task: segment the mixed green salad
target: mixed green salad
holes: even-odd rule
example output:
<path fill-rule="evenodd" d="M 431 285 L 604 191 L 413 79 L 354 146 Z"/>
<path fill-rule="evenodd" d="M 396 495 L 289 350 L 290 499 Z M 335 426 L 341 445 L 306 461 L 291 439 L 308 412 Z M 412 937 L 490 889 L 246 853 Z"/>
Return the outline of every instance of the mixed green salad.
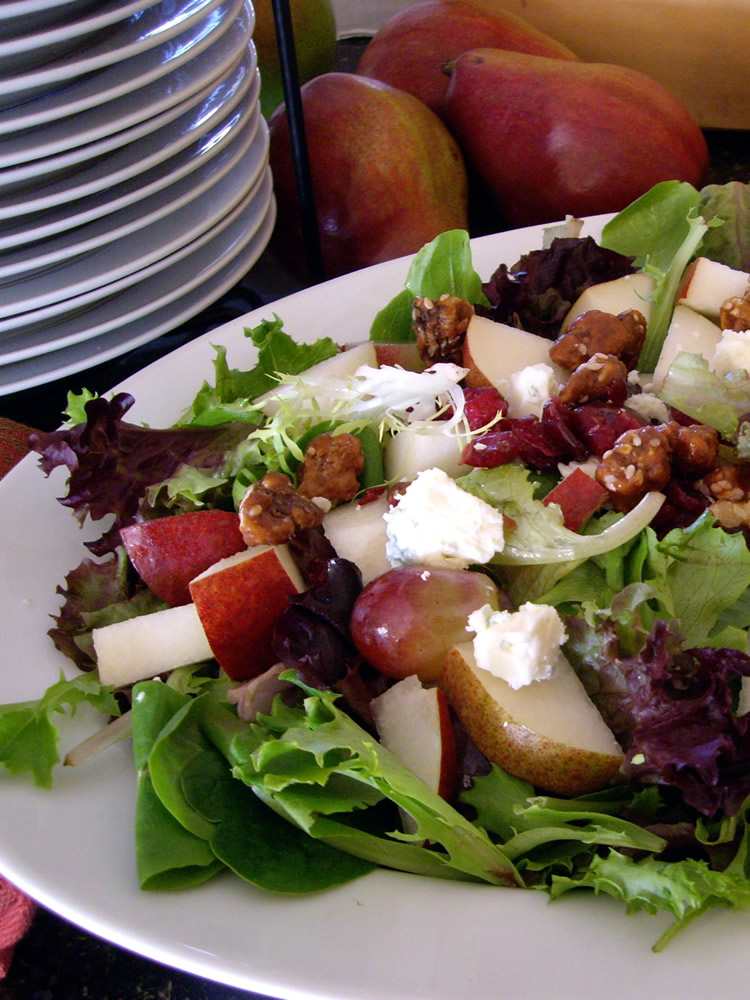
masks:
<path fill-rule="evenodd" d="M 78 757 L 105 751 L 114 740 L 132 738 L 137 788 L 135 850 L 140 887 L 153 890 L 192 887 L 228 869 L 262 889 L 288 893 L 313 892 L 363 876 L 379 865 L 421 875 L 545 891 L 554 899 L 576 889 L 609 894 L 634 911 L 667 911 L 675 919 L 656 949 L 712 907 L 750 908 L 750 714 L 743 713 L 743 680 L 750 675 L 750 552 L 743 526 L 721 527 L 706 496 L 692 483 L 671 479 L 654 501 L 621 511 L 602 504 L 579 531 L 572 531 L 544 500 L 570 468 L 595 456 L 603 415 L 619 431 L 628 428 L 623 398 L 599 400 L 574 429 L 553 398 L 539 417 L 511 420 L 497 410 L 471 421 L 472 403 L 460 366 L 416 372 L 374 367 L 356 377 L 310 377 L 308 371 L 341 351 L 334 337 L 300 345 L 276 315 L 245 332 L 258 350 L 251 370 L 234 370 L 224 349 L 217 347 L 213 371 L 175 426 L 159 430 L 127 422 L 132 397 L 70 396 L 64 428 L 33 437 L 43 471 L 68 467 L 68 493 L 63 500 L 82 524 L 107 518 L 107 529 L 60 587 L 64 600 L 50 635 L 81 672 L 54 684 L 38 701 L 0 706 L 0 763 L 13 774 L 28 773 L 39 786 L 50 786 L 58 759 L 58 721 L 86 702 L 111 720 Z M 576 798 L 551 794 L 489 761 L 457 723 L 458 780 L 449 799 L 429 787 L 380 742 L 367 705 L 394 682 L 369 664 L 350 634 L 352 610 L 362 590 L 362 573 L 316 530 L 300 531 L 289 544 L 308 587 L 293 598 L 277 624 L 274 642 L 285 690 L 249 722 L 238 710 L 240 686 L 208 658 L 119 690 L 100 681 L 92 632 L 112 623 L 162 611 L 167 605 L 134 572 L 119 534 L 128 525 L 205 509 L 236 511 L 249 488 L 273 471 L 295 479 L 308 442 L 319 433 L 348 433 L 359 439 L 364 457 L 356 502 L 365 503 L 388 487 L 383 447 L 412 422 L 452 421 L 464 443 L 463 458 L 495 453 L 455 479 L 459 487 L 501 511 L 512 527 L 504 550 L 480 568 L 514 607 L 528 602 L 553 606 L 566 626 L 565 654 L 625 753 L 617 781 Z M 403 288 L 374 319 L 370 337 L 377 345 L 412 343 L 414 297 L 458 296 L 484 315 L 554 340 L 572 303 L 588 286 L 642 270 L 654 281 L 647 333 L 628 393 L 639 394 L 658 361 L 684 271 L 699 254 L 739 270 L 750 271 L 750 192 L 740 183 L 698 190 L 676 182 L 659 185 L 605 225 L 599 245 L 577 237 L 557 239 L 483 282 L 474 269 L 467 233 L 445 233 L 416 256 Z M 718 375 L 700 355 L 679 355 L 655 399 L 673 418 L 715 428 L 721 462 L 740 467 L 747 461 L 750 376 L 746 370 Z"/>

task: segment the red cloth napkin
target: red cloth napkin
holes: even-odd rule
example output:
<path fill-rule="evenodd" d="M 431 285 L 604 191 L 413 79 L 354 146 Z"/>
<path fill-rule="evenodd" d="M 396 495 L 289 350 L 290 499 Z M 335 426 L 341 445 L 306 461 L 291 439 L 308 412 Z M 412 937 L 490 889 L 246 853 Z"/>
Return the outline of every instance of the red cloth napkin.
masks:
<path fill-rule="evenodd" d="M 32 900 L 0 875 L 0 981 L 6 976 L 10 966 L 15 946 L 28 930 L 32 921 L 36 906 Z"/>
<path fill-rule="evenodd" d="M 33 901 L 0 875 L 0 981 L 5 977 L 9 969 L 15 945 L 29 929 L 36 907 Z M 31 429 L 8 419 L 0 417 L 0 478 L 28 452 L 27 439 Z"/>

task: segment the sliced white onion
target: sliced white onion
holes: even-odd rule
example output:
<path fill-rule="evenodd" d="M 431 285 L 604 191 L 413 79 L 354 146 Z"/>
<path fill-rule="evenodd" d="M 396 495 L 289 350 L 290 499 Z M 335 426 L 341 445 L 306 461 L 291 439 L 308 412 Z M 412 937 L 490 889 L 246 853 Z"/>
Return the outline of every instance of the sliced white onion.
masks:
<path fill-rule="evenodd" d="M 502 565 L 522 565 L 545 564 L 572 561 L 581 561 L 609 551 L 630 540 L 649 524 L 660 509 L 665 499 L 662 493 L 650 492 L 630 511 L 614 524 L 598 534 L 581 535 L 561 527 L 553 545 L 541 546 L 533 551 L 523 550 L 514 546 L 512 532 L 508 532 L 504 549 L 491 560 Z"/>

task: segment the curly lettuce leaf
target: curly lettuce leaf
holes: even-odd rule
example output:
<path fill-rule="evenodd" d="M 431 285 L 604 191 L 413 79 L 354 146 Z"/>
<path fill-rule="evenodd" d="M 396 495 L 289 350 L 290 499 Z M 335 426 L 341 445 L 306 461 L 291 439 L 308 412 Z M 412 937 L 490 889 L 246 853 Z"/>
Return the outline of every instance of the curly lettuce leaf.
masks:
<path fill-rule="evenodd" d="M 639 615 L 648 630 L 657 619 L 676 622 L 687 645 L 735 645 L 745 649 L 746 635 L 742 630 L 748 622 L 747 589 L 750 585 L 750 553 L 742 535 L 726 532 L 707 510 L 690 527 L 674 529 L 660 540 L 649 526 L 628 542 L 571 569 L 570 573 L 534 599 L 564 609 L 580 606 L 591 609 L 610 609 L 621 594 L 620 606 L 626 606 L 629 595 L 636 594 L 640 606 Z"/>
<path fill-rule="evenodd" d="M 287 675 L 307 694 L 301 707 L 289 708 L 277 697 L 272 713 L 262 717 L 247 737 L 237 736 L 231 741 L 235 775 L 251 786 L 259 797 L 280 814 L 312 836 L 372 862 L 410 872 L 444 878 L 479 880 L 500 885 L 521 884 L 512 863 L 488 837 L 434 792 L 335 704 L 336 695 L 306 687 L 291 674 Z M 392 828 L 398 820 L 389 808 L 380 821 L 381 809 L 390 802 L 413 817 L 416 832 L 406 834 Z"/>
<path fill-rule="evenodd" d="M 503 851 L 523 871 L 529 856 L 542 847 L 548 848 L 566 842 L 593 847 L 606 846 L 650 852 L 663 851 L 665 841 L 642 827 L 617 815 L 629 806 L 636 793 L 628 786 L 574 799 L 560 799 L 536 795 L 533 786 L 506 773 L 493 763 L 490 773 L 474 778 L 472 787 L 461 794 L 461 801 L 476 810 L 476 823 L 501 838 Z M 549 855 L 554 857 L 554 850 L 548 850 Z"/>
<path fill-rule="evenodd" d="M 91 633 L 93 629 L 118 621 L 159 610 L 167 606 L 130 572 L 129 562 L 124 547 L 120 546 L 110 556 L 98 562 L 87 558 L 66 575 L 64 585 L 58 586 L 57 591 L 64 599 L 61 609 L 53 618 L 55 625 L 48 633 L 57 649 L 72 660 L 82 670 L 95 669 L 96 661 Z"/>
<path fill-rule="evenodd" d="M 295 375 L 338 353 L 340 348 L 330 337 L 322 338 L 311 344 L 298 344 L 283 328 L 283 321 L 274 313 L 274 320 L 263 320 L 258 326 L 244 330 L 258 350 L 258 357 L 254 366 L 246 370 L 230 368 L 227 361 L 226 350 L 223 346 L 215 346 L 214 371 L 214 385 L 205 380 L 189 408 L 180 420 L 180 425 L 213 426 L 240 420 L 253 424 L 258 423 L 259 414 L 253 403 L 261 395 L 275 388 L 280 374 Z"/>
<path fill-rule="evenodd" d="M 53 718 L 56 714 L 74 714 L 79 705 L 88 704 L 99 712 L 118 717 L 120 710 L 111 687 L 103 686 L 94 671 L 68 680 L 61 673 L 58 681 L 49 687 L 40 699 L 0 706 L 0 764 L 13 774 L 29 773 L 37 785 L 43 787 L 51 787 L 53 768 L 60 760 L 58 747 L 60 732 Z"/>
<path fill-rule="evenodd" d="M 215 427 L 153 429 L 128 423 L 123 418 L 135 401 L 129 394 L 119 393 L 110 400 L 99 397 L 85 403 L 87 423 L 48 433 L 35 433 L 30 436 L 31 448 L 40 454 L 40 467 L 47 476 L 57 466 L 68 467 L 67 495 L 60 502 L 71 509 L 82 524 L 88 517 L 95 521 L 114 514 L 114 523 L 99 540 L 87 543 L 87 547 L 98 556 L 114 550 L 119 543 L 119 529 L 139 519 L 154 515 L 147 498 L 149 489 L 173 476 L 184 466 L 189 466 L 209 477 L 214 485 L 221 485 L 226 479 L 234 450 L 247 435 L 247 426 L 241 422 Z"/>
<path fill-rule="evenodd" d="M 682 930 L 697 917 L 715 907 L 743 910 L 750 908 L 750 883 L 744 875 L 731 870 L 715 872 L 705 861 L 693 859 L 670 861 L 649 857 L 636 860 L 612 849 L 606 856 L 594 856 L 588 869 L 573 876 L 553 875 L 550 893 L 555 900 L 570 890 L 585 888 L 593 890 L 596 894 L 605 893 L 625 903 L 629 913 L 641 911 L 654 914 L 661 910 L 672 914 L 674 922 L 653 947 L 653 951 L 659 952 Z"/>
<path fill-rule="evenodd" d="M 505 323 L 553 340 L 558 336 L 564 319 L 583 291 L 592 285 L 612 280 L 633 272 L 632 257 L 605 248 L 589 237 L 554 237 L 548 246 L 525 254 L 509 268 L 505 263 L 499 266 L 484 286 L 490 307 L 478 310 L 497 322 Z"/>
<path fill-rule="evenodd" d="M 700 213 L 707 221 L 717 218 L 723 221 L 724 225 L 712 229 L 706 234 L 702 247 L 702 252 L 705 256 L 738 270 L 750 271 L 750 184 L 734 181 L 719 185 L 715 184 L 705 186 L 700 192 Z"/>
<path fill-rule="evenodd" d="M 660 390 L 660 396 L 667 404 L 680 410 L 698 422 L 714 427 L 724 439 L 731 440 L 737 431 L 740 417 L 750 411 L 750 376 L 745 370 L 719 375 L 711 370 L 707 361 L 701 355 L 682 352 L 673 361 Z"/>
<path fill-rule="evenodd" d="M 602 715 L 626 754 L 625 773 L 634 781 L 679 789 L 684 802 L 705 816 L 734 815 L 750 792 L 750 715 L 736 715 L 737 688 L 742 678 L 750 675 L 750 656 L 736 649 L 685 646 L 678 631 L 658 620 L 649 632 L 635 614 L 622 622 L 604 613 L 590 622 L 578 616 L 565 619 L 568 635 L 565 651 Z"/>
<path fill-rule="evenodd" d="M 456 481 L 461 488 L 498 508 L 515 523 L 507 533 L 503 550 L 493 557 L 493 563 L 506 566 L 573 563 L 607 551 L 626 542 L 644 528 L 659 510 L 664 498 L 658 493 L 648 493 L 632 511 L 614 521 L 593 519 L 589 523 L 589 532 L 585 534 L 572 531 L 564 526 L 562 512 L 557 504 L 546 505 L 535 497 L 536 485 L 530 478 L 529 470 L 521 465 L 508 464 L 487 469 L 476 469 Z"/>

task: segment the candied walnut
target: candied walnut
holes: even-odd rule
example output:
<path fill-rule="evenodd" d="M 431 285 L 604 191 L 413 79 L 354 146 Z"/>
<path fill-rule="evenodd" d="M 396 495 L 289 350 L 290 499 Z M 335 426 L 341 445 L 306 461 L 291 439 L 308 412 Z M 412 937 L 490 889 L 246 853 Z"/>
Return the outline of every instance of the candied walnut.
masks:
<path fill-rule="evenodd" d="M 412 317 L 418 350 L 421 357 L 430 364 L 438 362 L 450 362 L 461 365 L 464 336 L 470 320 L 474 313 L 474 307 L 469 302 L 446 293 L 436 301 L 426 297 L 416 297 L 413 304 Z"/>
<path fill-rule="evenodd" d="M 329 433 L 316 436 L 309 444 L 298 470 L 299 483 L 298 491 L 304 498 L 322 497 L 328 500 L 332 506 L 353 499 L 360 487 L 358 478 L 364 467 L 364 455 L 360 440 L 352 434 L 344 433 L 336 435 Z"/>
<path fill-rule="evenodd" d="M 735 296 L 725 300 L 720 307 L 719 324 L 722 330 L 743 331 L 750 330 L 750 296 Z"/>
<path fill-rule="evenodd" d="M 702 492 L 716 500 L 727 501 L 737 503 L 750 499 L 750 467 L 743 464 L 723 464 L 704 475 L 699 485 Z"/>
<path fill-rule="evenodd" d="M 280 472 L 270 472 L 247 489 L 239 506 L 240 528 L 242 536 L 248 546 L 263 544 L 278 545 L 289 541 L 296 531 L 315 527 L 323 521 L 323 510 L 311 500 L 299 494 L 288 477 Z"/>
<path fill-rule="evenodd" d="M 647 492 L 664 489 L 671 476 L 671 461 L 672 447 L 667 429 L 647 426 L 624 432 L 616 441 L 612 449 L 606 452 L 596 470 L 595 479 L 607 490 L 616 509 L 623 511 L 632 508 Z"/>
<path fill-rule="evenodd" d="M 637 309 L 628 309 L 618 314 L 618 318 L 628 330 L 629 340 L 625 351 L 618 354 L 629 369 L 636 369 L 647 331 L 647 321 L 644 315 Z"/>
<path fill-rule="evenodd" d="M 572 371 L 595 354 L 602 353 L 620 358 L 628 369 L 636 367 L 646 333 L 646 320 L 638 310 L 627 310 L 616 316 L 599 310 L 588 310 L 575 319 L 554 343 L 550 349 L 550 359 L 562 367 Z"/>
<path fill-rule="evenodd" d="M 722 527 L 727 530 L 750 527 L 750 500 L 735 502 L 727 500 L 719 500 L 711 504 L 708 508 Z"/>
<path fill-rule="evenodd" d="M 719 438 L 716 429 L 705 425 L 697 424 L 684 426 L 671 421 L 665 426 L 676 428 L 669 433 L 673 452 L 673 469 L 686 479 L 696 480 L 712 471 L 716 465 L 719 449 Z"/>
<path fill-rule="evenodd" d="M 627 376 L 627 368 L 621 360 L 611 355 L 600 353 L 596 353 L 577 367 L 573 372 L 559 396 L 560 400 L 567 405 L 573 406 L 586 403 L 592 400 L 609 399 L 613 383 L 625 383 Z"/>

